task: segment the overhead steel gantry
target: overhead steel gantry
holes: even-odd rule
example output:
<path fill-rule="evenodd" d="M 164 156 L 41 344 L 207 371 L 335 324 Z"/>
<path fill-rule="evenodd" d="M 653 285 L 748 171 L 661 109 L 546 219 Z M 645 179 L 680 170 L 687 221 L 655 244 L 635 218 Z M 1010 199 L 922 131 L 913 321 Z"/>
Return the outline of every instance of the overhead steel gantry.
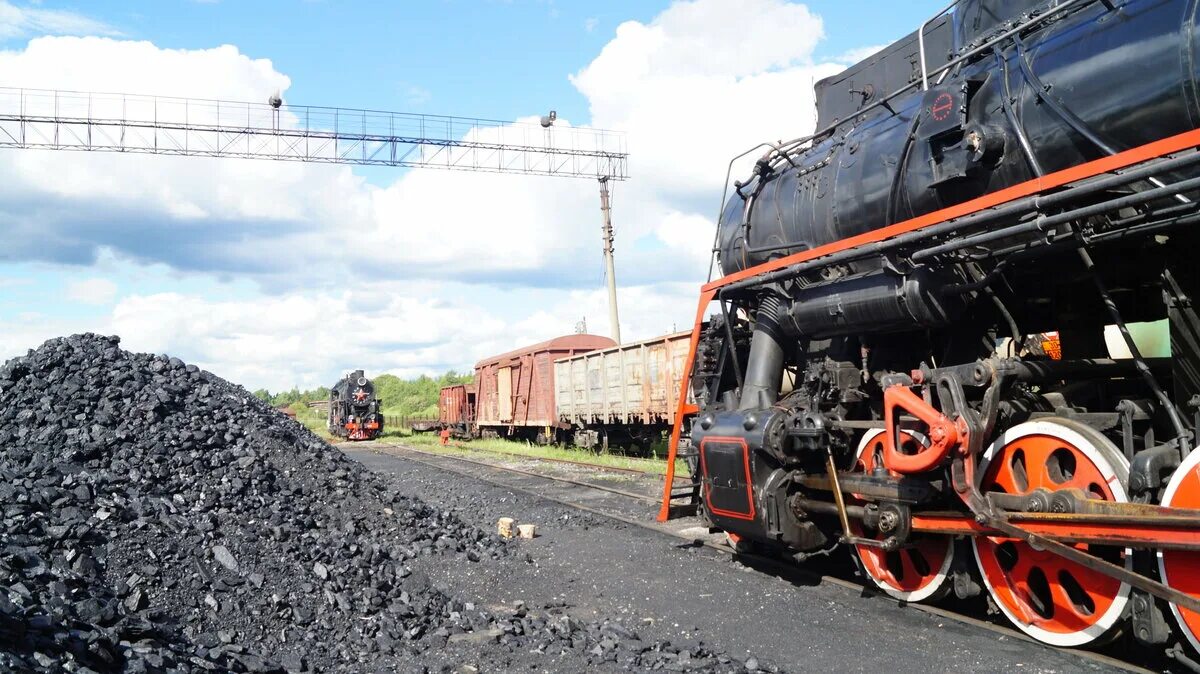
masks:
<path fill-rule="evenodd" d="M 146 96 L 47 90 L 0 88 L 0 147 L 265 159 L 323 163 L 430 168 L 616 180 L 628 179 L 628 157 L 623 133 L 586 127 L 552 126 L 472 118 L 355 109 Z"/>
<path fill-rule="evenodd" d="M 594 179 L 600 181 L 603 237 L 613 337 L 620 342 L 612 258 L 612 234 L 609 203 L 609 182 L 628 179 L 628 157 L 624 132 L 556 124 L 553 112 L 538 125 L 485 119 L 343 108 L 286 105 L 275 96 L 268 104 L 199 99 L 0 87 L 0 147 L 294 161 L 317 163 L 444 169 Z"/>

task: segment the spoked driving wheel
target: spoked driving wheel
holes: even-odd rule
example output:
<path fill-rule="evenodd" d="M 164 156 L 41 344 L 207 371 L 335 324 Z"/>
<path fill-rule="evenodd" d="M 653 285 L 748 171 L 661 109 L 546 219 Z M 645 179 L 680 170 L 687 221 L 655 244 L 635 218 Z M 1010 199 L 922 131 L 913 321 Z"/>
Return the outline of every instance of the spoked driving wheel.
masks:
<path fill-rule="evenodd" d="M 949 590 L 948 575 L 954 552 L 954 540 L 947 536 L 914 537 L 907 546 L 891 551 L 865 545 L 855 545 L 855 552 L 863 570 L 876 586 L 892 597 L 905 601 L 915 602 L 939 598 Z M 871 473 L 882 464 L 882 448 L 885 437 L 883 429 L 868 430 L 859 443 L 857 471 Z M 901 432 L 901 442 L 928 446 L 928 441 L 918 433 Z M 850 527 L 853 534 L 860 537 L 869 535 L 858 521 L 851 520 Z M 886 537 L 881 534 L 873 533 L 880 540 Z"/>
<path fill-rule="evenodd" d="M 1157 555 L 1162 583 L 1195 597 L 1200 597 L 1200 553 L 1194 551 L 1174 550 L 1160 550 Z M 1192 450 L 1173 474 L 1165 491 L 1162 505 L 1177 508 L 1200 509 L 1200 450 Z M 1200 652 L 1200 614 L 1179 607 L 1172 603 L 1171 608 L 1180 630 L 1195 649 Z"/>
<path fill-rule="evenodd" d="M 1127 584 L 1019 540 L 1005 537 L 974 537 L 972 543 L 984 583 L 999 608 L 1019 629 L 1034 638 L 1052 645 L 1070 647 L 1086 645 L 1106 636 L 1120 621 L 1131 591 Z M 1025 495 L 1038 490 L 1080 489 L 1093 498 L 1122 502 L 1127 501 L 1128 464 L 1122 454 L 1103 434 L 1082 424 L 1064 419 L 1044 419 L 1019 424 L 1008 430 L 989 447 L 980 466 L 981 490 Z M 1126 549 L 1080 544 L 1076 548 L 1132 569 L 1132 554 Z"/>

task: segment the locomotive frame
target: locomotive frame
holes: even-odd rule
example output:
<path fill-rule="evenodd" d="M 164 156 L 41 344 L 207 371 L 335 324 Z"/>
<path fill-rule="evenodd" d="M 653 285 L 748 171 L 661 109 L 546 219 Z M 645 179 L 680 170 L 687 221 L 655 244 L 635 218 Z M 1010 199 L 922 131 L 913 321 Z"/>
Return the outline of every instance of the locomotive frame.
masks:
<path fill-rule="evenodd" d="M 1177 236 L 1188 245 L 1188 227 L 1200 222 L 1200 130 L 1187 131 L 1118 152 L 1099 141 L 1102 156 L 1045 174 L 1017 123 L 1011 142 L 1029 162 L 1034 177 L 903 220 L 806 248 L 784 238 L 772 248 L 752 246 L 753 206 L 781 173 L 818 170 L 806 153 L 850 122 L 841 121 L 797 141 L 771 146 L 748 183 L 738 183 L 740 248 L 723 248 L 719 227 L 713 253 L 775 253 L 775 259 L 746 265 L 702 286 L 686 362 L 693 378 L 682 383 L 670 445 L 659 520 L 694 509 L 738 545 L 759 544 L 800 559 L 845 545 L 852 549 L 864 574 L 889 594 L 910 601 L 933 600 L 951 590 L 963 597 L 980 594 L 979 579 L 1007 618 L 1032 637 L 1062 647 L 1097 643 L 1126 618 L 1143 644 L 1170 644 L 1169 612 L 1185 642 L 1200 651 L 1200 452 L 1193 451 L 1200 426 L 1200 398 L 1193 389 L 1200 350 L 1200 319 L 1192 303 L 1200 285 L 1178 250 L 1130 267 L 1162 291 L 1161 303 L 1114 298 L 1099 260 L 1160 237 Z M 888 336 L 904 325 L 833 326 L 837 292 L 856 292 L 855 264 L 903 279 L 928 271 L 963 270 L 950 284 L 974 302 L 996 306 L 996 320 L 1018 340 L 1025 334 L 991 289 L 1016 264 L 1040 265 L 1046 260 L 1074 260 L 1080 277 L 1094 284 L 1096 314 L 1111 321 L 1132 358 L 1077 357 L 1064 345 L 1064 360 L 997 354 L 939 364 L 922 358 L 910 367 L 868 372 L 869 340 L 862 341 L 862 358 L 806 360 L 812 337 Z M 868 111 L 897 115 L 896 98 L 913 90 L 930 91 L 966 62 L 1014 48 L 1023 64 L 1021 36 L 1041 24 L 1091 5 L 1116 14 L 1134 1 L 1067 0 L 1003 25 L 930 73 L 921 47 L 920 77 L 857 112 L 849 121 L 861 122 Z M 1132 305 L 1138 318 L 1161 308 L 1170 326 L 1175 358 L 1144 358 L 1125 324 Z M 1110 410 L 1073 406 L 1066 397 L 1082 385 L 1141 391 Z M 982 319 L 933 307 L 918 317 L 939 328 Z M 1088 126 L 1044 95 L 1045 102 L 1072 132 L 1087 139 Z M 689 459 L 695 484 L 683 490 L 673 487 L 675 458 Z M 922 296 L 895 289 L 901 308 L 920 315 Z M 972 151 L 993 151 L 963 123 L 960 137 Z M 1049 410 L 1017 404 L 1044 394 L 1066 402 Z M 1199 667 L 1177 643 L 1168 653 L 1186 666 Z M 945 102 L 925 95 L 923 114 Z M 963 548 L 969 541 L 976 564 L 964 563 Z M 1027 555 L 1037 555 L 1037 575 L 1028 569 Z M 892 295 L 863 293 L 864 304 Z M 1160 382 L 1166 375 L 1176 387 L 1169 395 Z M 722 202 L 723 227 L 732 211 Z"/>

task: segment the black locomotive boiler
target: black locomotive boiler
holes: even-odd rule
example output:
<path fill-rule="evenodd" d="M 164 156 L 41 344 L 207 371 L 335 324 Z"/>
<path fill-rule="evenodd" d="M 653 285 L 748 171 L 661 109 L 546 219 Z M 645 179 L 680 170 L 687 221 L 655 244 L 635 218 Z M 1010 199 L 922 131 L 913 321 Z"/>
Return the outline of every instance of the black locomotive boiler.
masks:
<path fill-rule="evenodd" d="M 374 386 L 361 369 L 346 375 L 330 389 L 328 424 L 328 430 L 334 436 L 350 440 L 370 440 L 375 438 L 382 432 L 384 425 L 384 418 L 381 412 L 381 400 L 376 396 Z"/>
<path fill-rule="evenodd" d="M 1033 638 L 1063 647 L 1092 644 L 1121 632 L 1191 663 L 1200 644 L 1200 391 L 1200 151 L 1200 2 L 1190 0 L 961 0 L 915 33 L 817 86 L 818 132 L 795 141 L 760 146 L 752 173 L 730 189 L 718 228 L 716 249 L 723 277 L 703 287 L 689 357 L 695 406 L 681 402 L 670 450 L 694 464 L 695 489 L 673 491 L 667 475 L 661 519 L 689 504 L 733 541 L 803 559 L 845 545 L 865 575 L 889 594 L 910 601 L 932 601 L 951 591 L 966 599 L 986 592 L 1004 615 Z M 1138 330 L 1167 334 L 1170 350 L 1154 354 Z M 1046 333 L 1057 333 L 1056 349 L 1041 348 Z"/>

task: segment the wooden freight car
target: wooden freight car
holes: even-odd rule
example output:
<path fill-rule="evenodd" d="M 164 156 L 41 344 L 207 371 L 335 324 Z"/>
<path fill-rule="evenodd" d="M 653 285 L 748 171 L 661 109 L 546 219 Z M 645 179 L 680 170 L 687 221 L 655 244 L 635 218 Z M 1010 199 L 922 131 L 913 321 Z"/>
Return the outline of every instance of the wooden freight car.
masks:
<path fill-rule="evenodd" d="M 614 346 L 615 342 L 607 337 L 574 333 L 480 361 L 475 368 L 476 404 L 476 432 L 483 437 L 502 437 L 526 439 L 548 444 L 558 441 L 561 432 L 555 402 L 554 361 L 560 358 Z"/>
<path fill-rule="evenodd" d="M 464 385 L 455 385 L 444 387 L 440 390 L 438 408 L 439 414 L 438 425 L 439 429 L 447 429 L 453 437 L 468 439 L 473 437 L 476 412 L 476 385 L 473 383 Z"/>
<path fill-rule="evenodd" d="M 559 359 L 555 364 L 556 412 L 560 426 L 569 428 L 570 441 L 582 448 L 605 450 L 611 445 L 635 452 L 646 451 L 670 429 L 676 413 L 681 379 L 684 374 L 691 332 L 679 332 L 642 341 L 589 352 Z"/>

